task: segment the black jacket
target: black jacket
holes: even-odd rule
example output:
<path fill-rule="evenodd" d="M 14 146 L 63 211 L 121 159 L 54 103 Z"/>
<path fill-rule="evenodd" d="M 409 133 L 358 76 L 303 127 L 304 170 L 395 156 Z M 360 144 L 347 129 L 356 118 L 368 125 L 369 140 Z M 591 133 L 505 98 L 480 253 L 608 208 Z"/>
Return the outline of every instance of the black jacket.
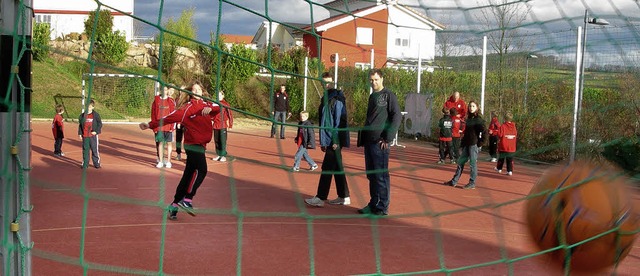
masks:
<path fill-rule="evenodd" d="M 465 123 L 466 125 L 463 136 L 461 140 L 461 146 L 470 146 L 476 144 L 479 148 L 483 144 L 486 136 L 485 129 L 485 123 L 480 115 L 476 115 L 468 114 L 467 118 Z"/>
<path fill-rule="evenodd" d="M 298 143 L 298 139 L 302 139 L 301 144 L 303 146 L 306 148 L 311 149 L 315 149 L 315 134 L 313 126 L 313 122 L 309 121 L 311 120 L 305 120 L 307 121 L 302 121 L 298 123 L 299 127 L 298 128 L 298 136 L 296 136 L 295 142 Z M 307 127 L 304 126 L 309 126 Z"/>
<path fill-rule="evenodd" d="M 94 110 L 92 113 L 93 115 L 92 132 L 96 132 L 96 134 L 101 134 L 102 122 L 101 118 L 99 114 L 99 113 Z M 83 133 L 83 129 L 85 121 L 84 114 L 83 112 L 79 117 L 79 122 L 78 135 L 82 135 Z"/>

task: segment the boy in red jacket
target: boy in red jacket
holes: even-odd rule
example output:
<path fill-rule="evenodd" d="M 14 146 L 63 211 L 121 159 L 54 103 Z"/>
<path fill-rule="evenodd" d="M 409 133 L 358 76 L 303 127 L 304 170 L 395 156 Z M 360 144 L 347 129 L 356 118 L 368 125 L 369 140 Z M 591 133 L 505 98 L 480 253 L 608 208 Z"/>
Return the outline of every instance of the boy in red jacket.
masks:
<path fill-rule="evenodd" d="M 64 108 L 62 104 L 58 104 L 55 106 L 56 114 L 52 123 L 52 131 L 54 139 L 54 155 L 60 157 L 65 156 L 61 149 L 63 141 L 64 135 L 64 127 L 62 114 L 64 113 Z"/>
<path fill-rule="evenodd" d="M 512 175 L 513 167 L 513 157 L 516 151 L 517 131 L 516 126 L 514 122 L 512 122 L 513 118 L 512 112 L 507 112 L 505 116 L 505 122 L 500 126 L 498 134 L 499 140 L 498 146 L 499 154 L 499 159 L 497 163 L 497 167 L 495 169 L 498 173 L 502 172 L 503 165 L 506 159 L 507 175 Z"/>
<path fill-rule="evenodd" d="M 497 154 L 498 146 L 498 134 L 500 126 L 497 113 L 496 111 L 492 111 L 491 114 L 491 119 L 488 130 L 489 130 L 489 151 L 490 157 L 489 161 L 492 162 L 497 162 L 498 158 Z"/>
<path fill-rule="evenodd" d="M 159 168 L 165 167 L 170 168 L 172 167 L 171 161 L 170 163 L 172 148 L 173 132 L 175 124 L 171 123 L 172 124 L 164 124 L 153 129 L 156 144 L 157 156 L 157 163 L 156 167 Z M 162 94 L 154 97 L 151 113 L 151 120 L 159 120 L 173 112 L 176 108 L 176 104 L 172 97 L 169 97 L 173 94 L 174 88 L 164 87 Z M 165 161 L 164 157 L 164 151 L 165 143 L 167 148 L 167 157 Z"/>
<path fill-rule="evenodd" d="M 214 122 L 213 126 L 214 132 L 214 138 L 217 157 L 211 159 L 222 162 L 226 162 L 227 150 L 226 152 L 227 134 L 227 128 L 232 128 L 233 124 L 233 118 L 229 103 L 224 100 L 224 91 L 220 90 L 218 94 L 218 99 L 221 106 L 219 113 L 214 115 Z"/>
<path fill-rule="evenodd" d="M 150 128 L 154 128 L 162 124 L 167 124 L 180 123 L 185 127 L 184 134 L 184 149 L 187 155 L 185 167 L 182 177 L 176 189 L 173 202 L 169 207 L 169 219 L 173 220 L 177 219 L 178 206 L 194 217 L 195 215 L 192 202 L 197 190 L 207 174 L 207 164 L 205 154 L 206 145 L 211 141 L 213 132 L 212 115 L 220 111 L 219 105 L 206 102 L 202 100 L 203 91 L 200 85 L 196 83 L 191 88 L 192 94 L 191 99 L 185 106 L 158 120 L 153 120 L 148 123 L 140 123 L 139 127 L 143 130 Z"/>

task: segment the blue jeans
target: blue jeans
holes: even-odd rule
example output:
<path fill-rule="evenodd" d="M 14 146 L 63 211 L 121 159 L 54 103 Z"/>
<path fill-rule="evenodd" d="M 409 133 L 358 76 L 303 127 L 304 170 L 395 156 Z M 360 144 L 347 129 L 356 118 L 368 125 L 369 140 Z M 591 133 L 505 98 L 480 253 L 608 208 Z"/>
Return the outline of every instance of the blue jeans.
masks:
<path fill-rule="evenodd" d="M 454 176 L 451 181 L 455 186 L 459 180 L 463 170 L 466 162 L 469 161 L 471 170 L 469 184 L 474 184 L 477 177 L 477 165 L 478 149 L 477 145 L 473 145 L 467 146 L 462 147 L 460 156 L 457 161 L 457 168 Z"/>
<path fill-rule="evenodd" d="M 271 134 L 272 138 L 276 133 L 276 122 L 278 122 L 282 123 L 280 127 L 280 138 L 285 138 L 284 134 L 285 128 L 284 124 L 286 123 L 287 112 L 285 111 L 275 111 L 274 116 L 274 122 L 272 125 Z"/>
<path fill-rule="evenodd" d="M 388 148 L 384 150 L 380 148 L 380 144 L 376 143 L 369 143 L 364 145 L 365 161 L 366 174 L 369 181 L 370 201 L 368 205 L 371 210 L 379 210 L 387 213 L 390 202 L 390 178 L 388 168 L 390 151 Z"/>
<path fill-rule="evenodd" d="M 294 163 L 293 167 L 295 168 L 299 168 L 300 163 L 302 158 L 303 158 L 308 162 L 311 167 L 315 165 L 317 164 L 312 160 L 312 159 L 308 153 L 307 149 L 302 145 L 300 146 L 299 146 L 297 151 L 294 157 Z"/>

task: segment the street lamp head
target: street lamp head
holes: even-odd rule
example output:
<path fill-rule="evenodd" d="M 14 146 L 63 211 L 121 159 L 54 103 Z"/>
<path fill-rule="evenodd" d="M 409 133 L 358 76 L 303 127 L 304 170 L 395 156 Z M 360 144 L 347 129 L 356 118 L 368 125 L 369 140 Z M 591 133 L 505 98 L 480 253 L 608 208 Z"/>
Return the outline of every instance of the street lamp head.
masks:
<path fill-rule="evenodd" d="M 586 22 L 586 23 L 590 24 L 599 25 L 609 25 L 610 23 L 604 19 L 596 18 L 588 18 Z"/>

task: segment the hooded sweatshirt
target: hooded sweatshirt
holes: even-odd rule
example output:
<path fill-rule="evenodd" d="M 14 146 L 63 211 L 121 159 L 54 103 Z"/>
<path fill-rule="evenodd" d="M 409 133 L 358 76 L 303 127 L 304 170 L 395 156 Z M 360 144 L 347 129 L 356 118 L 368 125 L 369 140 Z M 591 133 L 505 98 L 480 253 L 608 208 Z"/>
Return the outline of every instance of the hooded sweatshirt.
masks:
<path fill-rule="evenodd" d="M 502 152 L 516 152 L 516 145 L 517 133 L 516 126 L 514 122 L 504 122 L 500 127 L 498 136 L 499 136 L 498 150 Z"/>
<path fill-rule="evenodd" d="M 460 118 L 464 120 L 466 116 L 467 112 L 467 106 L 465 102 L 460 98 L 456 101 L 454 97 L 450 95 L 450 98 L 444 103 L 444 107 L 448 109 L 455 108 L 456 108 L 457 112 L 460 116 Z"/>

